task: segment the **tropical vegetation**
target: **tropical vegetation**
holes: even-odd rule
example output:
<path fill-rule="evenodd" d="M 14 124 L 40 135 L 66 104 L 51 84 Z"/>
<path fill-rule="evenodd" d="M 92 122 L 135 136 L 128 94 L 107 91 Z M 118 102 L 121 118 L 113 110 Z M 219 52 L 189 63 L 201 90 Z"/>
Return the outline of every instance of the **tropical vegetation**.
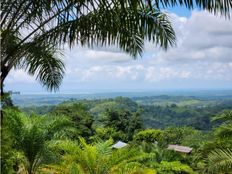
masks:
<path fill-rule="evenodd" d="M 24 109 L 14 106 L 9 94 L 4 94 L 3 86 L 6 78 L 12 69 L 23 69 L 30 75 L 35 75 L 37 80 L 49 90 L 57 90 L 61 84 L 65 71 L 65 67 L 62 57 L 62 49 L 66 44 L 71 48 L 76 44 L 89 47 L 115 45 L 120 49 L 135 58 L 142 55 L 145 41 L 150 41 L 165 50 L 176 43 L 176 36 L 168 16 L 164 9 L 175 6 L 184 6 L 191 10 L 196 7 L 227 18 L 231 16 L 232 0 L 216 0 L 212 1 L 206 0 L 146 0 L 64 0 L 1 0 L 1 74 L 1 172 L 5 174 L 49 174 L 53 173 L 76 174 L 169 174 L 219 173 L 224 174 L 232 173 L 232 120 L 231 101 L 229 100 L 224 103 L 208 105 L 201 107 L 195 106 L 196 100 L 189 101 L 190 104 L 168 103 L 163 105 L 145 104 L 143 102 L 153 103 L 155 101 L 132 101 L 131 99 L 119 97 L 115 99 L 88 101 L 89 100 L 66 102 L 56 106 L 48 107 L 39 114 L 28 108 Z M 168 148 L 171 145 L 191 149 L 187 152 Z M 113 146 L 117 142 L 123 144 L 124 147 Z"/>
<path fill-rule="evenodd" d="M 232 172 L 231 134 L 232 110 L 220 110 L 217 115 L 212 114 L 210 118 L 212 126 L 207 131 L 188 126 L 176 126 L 160 128 L 154 127 L 146 128 L 144 120 L 141 118 L 143 110 L 135 105 L 129 98 L 115 98 L 120 101 L 120 108 L 115 101 L 113 107 L 107 109 L 98 116 L 94 116 L 94 112 L 90 112 L 92 107 L 88 108 L 85 104 L 91 102 L 98 103 L 95 101 L 87 101 L 65 102 L 54 107 L 44 115 L 37 115 L 31 112 L 26 113 L 21 111 L 19 108 L 10 106 L 4 108 L 4 114 L 7 115 L 2 128 L 1 157 L 1 167 L 3 173 L 27 173 L 31 174 L 38 173 L 44 174 L 53 173 L 78 174 L 106 173 L 127 173 L 156 174 L 202 173 L 222 173 L 226 174 Z M 183 153 L 167 149 L 170 144 L 180 145 L 193 148 L 191 153 Z M 114 149 L 112 145 L 119 141 L 127 142 L 127 146 L 119 149 Z M 103 106 L 101 100 L 97 100 L 101 106 Z M 130 109 L 128 103 L 132 104 Z"/>

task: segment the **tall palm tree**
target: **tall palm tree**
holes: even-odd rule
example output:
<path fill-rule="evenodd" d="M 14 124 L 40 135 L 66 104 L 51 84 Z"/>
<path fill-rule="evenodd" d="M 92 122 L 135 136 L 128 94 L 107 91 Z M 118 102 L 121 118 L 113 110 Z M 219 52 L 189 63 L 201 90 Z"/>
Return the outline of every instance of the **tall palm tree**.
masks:
<path fill-rule="evenodd" d="M 53 0 L 49 1 L 45 0 L 35 0 L 31 1 L 25 0 L 2 0 L 1 4 L 1 93 L 3 96 L 3 84 L 6 77 L 12 69 L 18 67 L 26 69 L 31 75 L 38 73 L 37 78 L 49 89 L 57 89 L 61 82 L 64 68 L 62 61 L 54 57 L 54 50 L 62 44 L 67 43 L 72 47 L 75 43 L 88 46 L 117 44 L 119 48 L 135 57 L 142 54 L 143 47 L 145 39 L 153 42 L 165 49 L 175 44 L 175 34 L 167 15 L 162 12 L 161 9 L 177 5 L 184 6 L 190 9 L 196 6 L 214 13 L 221 13 L 221 15 L 229 16 L 231 10 L 232 4 L 231 0 L 216 0 L 212 1 L 204 0 L 157 0 L 153 1 L 149 0 L 146 1 L 142 0 L 99 0 Z M 40 50 L 40 53 L 36 54 L 33 50 Z M 16 66 L 19 64 L 26 61 L 22 66 Z M 38 58 L 38 54 L 43 55 Z M 32 63 L 33 69 L 30 69 Z"/>
<path fill-rule="evenodd" d="M 6 120 L 4 123 L 4 127 L 7 127 L 10 133 L 10 136 L 12 140 L 12 147 L 20 153 L 22 158 L 22 164 L 15 164 L 16 167 L 23 168 L 30 174 L 35 173 L 39 166 L 45 163 L 50 162 L 54 160 L 52 153 L 49 149 L 49 145 L 52 140 L 61 139 L 65 138 L 75 130 L 72 126 L 72 122 L 68 118 L 64 117 L 60 117 L 38 116 L 34 115 L 32 116 L 28 116 L 18 112 L 19 111 L 15 111 L 7 109 L 8 110 L 4 110 L 5 114 L 7 115 Z M 2 142 L 3 144 L 6 142 Z"/>

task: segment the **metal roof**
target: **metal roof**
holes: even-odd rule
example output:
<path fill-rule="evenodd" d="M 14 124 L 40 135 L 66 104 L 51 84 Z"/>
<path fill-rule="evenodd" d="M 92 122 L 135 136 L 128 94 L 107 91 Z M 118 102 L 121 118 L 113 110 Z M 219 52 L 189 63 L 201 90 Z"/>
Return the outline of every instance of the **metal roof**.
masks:
<path fill-rule="evenodd" d="M 112 146 L 112 147 L 117 149 L 122 148 L 128 145 L 128 144 L 121 141 L 118 141 L 117 143 Z"/>
<path fill-rule="evenodd" d="M 186 153 L 190 153 L 192 150 L 192 148 L 186 146 L 174 145 L 170 144 L 170 146 L 169 144 L 167 149 L 172 150 L 179 152 Z"/>

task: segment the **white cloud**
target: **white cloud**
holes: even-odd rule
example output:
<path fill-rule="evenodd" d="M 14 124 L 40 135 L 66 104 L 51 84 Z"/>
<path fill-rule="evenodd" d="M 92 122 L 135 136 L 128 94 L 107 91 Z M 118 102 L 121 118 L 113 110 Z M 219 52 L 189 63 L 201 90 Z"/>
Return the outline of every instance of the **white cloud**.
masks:
<path fill-rule="evenodd" d="M 131 59 L 132 58 L 128 55 L 124 53 L 115 52 L 105 51 L 88 50 L 88 52 L 87 50 L 85 56 L 96 61 L 101 61 L 106 63 L 107 62 L 121 62 L 130 61 Z"/>
<path fill-rule="evenodd" d="M 203 11 L 199 12 L 194 11 L 189 19 L 185 19 L 188 20 L 183 22 L 175 15 L 171 15 L 175 20 L 174 26 L 177 33 L 177 37 L 179 41 L 176 48 L 172 48 L 167 52 L 160 52 L 160 58 L 169 62 L 176 63 L 180 63 L 192 61 L 193 63 L 197 60 L 211 62 L 211 63 L 215 62 L 219 62 L 232 60 L 232 22 L 223 18 L 217 17 L 213 15 Z"/>
<path fill-rule="evenodd" d="M 35 83 L 35 77 L 29 76 L 24 70 L 18 69 L 20 70 L 14 70 L 10 72 L 6 79 L 6 83 Z"/>
<path fill-rule="evenodd" d="M 149 82 L 155 82 L 167 79 L 174 79 L 178 78 L 180 79 L 184 79 L 189 77 L 191 73 L 187 71 L 185 71 L 173 69 L 169 67 L 153 68 L 155 67 L 148 67 L 145 73 L 145 80 Z"/>

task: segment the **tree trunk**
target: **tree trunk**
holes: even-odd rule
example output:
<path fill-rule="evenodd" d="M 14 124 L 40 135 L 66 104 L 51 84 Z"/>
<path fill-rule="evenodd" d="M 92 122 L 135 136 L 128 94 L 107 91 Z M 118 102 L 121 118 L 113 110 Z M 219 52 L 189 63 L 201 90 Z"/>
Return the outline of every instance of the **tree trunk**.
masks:
<path fill-rule="evenodd" d="M 3 120 L 3 112 L 2 103 L 4 95 L 3 86 L 4 79 L 3 81 L 1 77 L 1 85 L 0 83 L 1 87 L 0 85 L 1 91 L 1 97 L 0 95 L 1 103 L 1 112 L 0 110 L 1 117 L 1 121 L 0 119 L 1 123 L 0 124 L 2 128 Z"/>
<path fill-rule="evenodd" d="M 3 114 L 3 110 L 2 106 L 4 98 L 4 81 L 9 72 L 10 71 L 8 71 L 6 66 L 1 66 L 1 77 L 0 75 L 1 81 L 0 87 L 1 93 L 0 95 L 1 99 L 0 97 L 1 101 L 1 113 L 0 111 L 1 115 L 1 121 L 0 125 L 2 126 L 3 122 L 3 116 L 4 118 Z"/>

